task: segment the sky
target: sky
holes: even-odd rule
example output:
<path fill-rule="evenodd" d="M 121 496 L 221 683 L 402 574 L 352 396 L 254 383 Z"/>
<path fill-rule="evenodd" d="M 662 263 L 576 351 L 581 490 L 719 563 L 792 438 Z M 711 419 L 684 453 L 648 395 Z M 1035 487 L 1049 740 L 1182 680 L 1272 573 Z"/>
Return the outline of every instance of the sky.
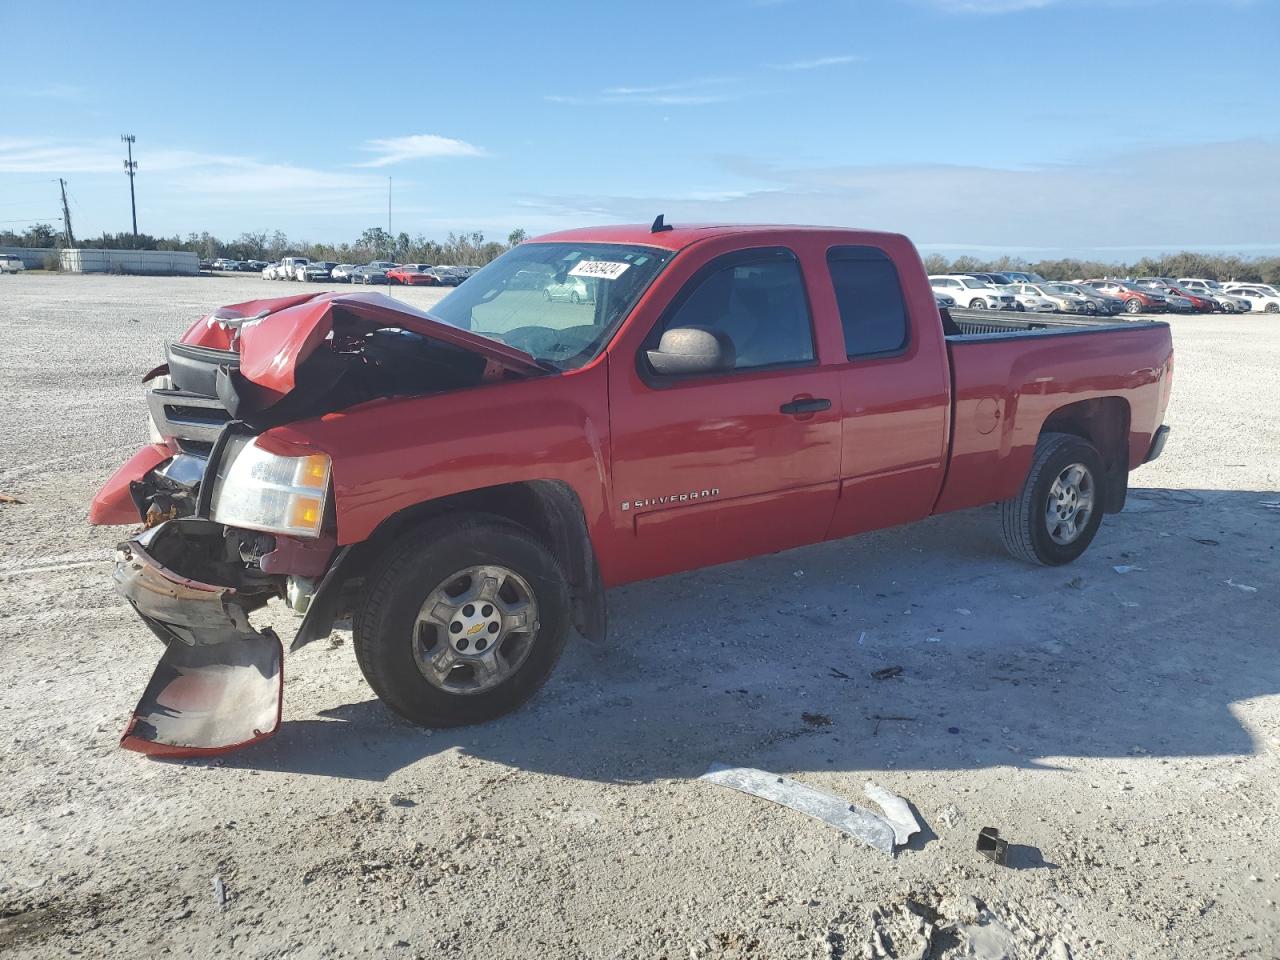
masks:
<path fill-rule="evenodd" d="M 60 223 L 59 176 L 67 180 L 73 226 L 80 237 L 131 228 L 122 132 L 136 135 L 138 228 L 154 235 L 282 230 L 296 240 L 351 242 L 368 226 L 386 226 L 389 179 L 393 231 L 436 238 L 464 229 L 503 239 L 517 226 L 533 234 L 573 226 L 632 221 L 818 223 L 906 232 L 925 252 L 1128 258 L 1180 250 L 1280 254 L 1280 0 L 649 0 L 645 3 L 541 2 L 218 4 L 45 2 L 8 6 L 3 19 L 6 84 L 0 100 L 0 229 L 23 229 L 32 219 Z"/>

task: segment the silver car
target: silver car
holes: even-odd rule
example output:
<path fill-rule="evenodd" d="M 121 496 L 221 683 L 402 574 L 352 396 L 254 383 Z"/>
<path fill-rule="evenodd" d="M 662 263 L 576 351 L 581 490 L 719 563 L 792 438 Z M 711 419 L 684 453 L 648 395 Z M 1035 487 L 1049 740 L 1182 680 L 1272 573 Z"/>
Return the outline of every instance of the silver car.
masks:
<path fill-rule="evenodd" d="M 21 258 L 15 255 L 9 254 L 0 254 L 0 273 L 16 273 L 25 270 L 25 264 Z"/>
<path fill-rule="evenodd" d="M 580 277 L 568 277 L 562 282 L 551 282 L 543 289 L 544 299 L 549 300 L 567 301 L 573 304 L 590 302 L 594 299 L 592 289 L 585 279 Z"/>
<path fill-rule="evenodd" d="M 334 281 L 348 283 L 352 282 L 352 275 L 356 268 L 354 265 L 345 263 L 334 266 L 330 273 L 330 279 Z"/>

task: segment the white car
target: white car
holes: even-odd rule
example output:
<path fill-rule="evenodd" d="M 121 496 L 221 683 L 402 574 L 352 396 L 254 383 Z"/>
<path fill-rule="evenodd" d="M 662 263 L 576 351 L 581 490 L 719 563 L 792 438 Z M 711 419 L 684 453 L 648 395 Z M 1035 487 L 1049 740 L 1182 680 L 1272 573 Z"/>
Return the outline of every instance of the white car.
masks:
<path fill-rule="evenodd" d="M 1257 285 L 1232 285 L 1228 288 L 1228 292 L 1231 296 L 1244 299 L 1249 302 L 1251 312 L 1280 313 L 1280 293 L 1269 285 L 1259 284 Z"/>
<path fill-rule="evenodd" d="M 1013 295 L 1020 309 L 1032 312 L 1056 312 L 1058 308 L 1056 303 L 1049 298 L 1027 289 L 1029 285 L 1023 284 L 1013 284 L 996 287 L 1000 291 Z"/>
<path fill-rule="evenodd" d="M 1080 294 L 1060 285 L 1049 283 L 1024 283 L 1013 285 L 1017 295 L 1036 297 L 1048 301 L 1054 311 L 1067 313 L 1092 314 L 1097 312 L 1097 304 Z"/>
<path fill-rule="evenodd" d="M 1012 293 L 1002 292 L 991 285 L 974 277 L 966 275 L 930 275 L 929 280 L 934 293 L 944 293 L 954 298 L 959 306 L 972 309 L 1017 310 L 1017 301 Z"/>
<path fill-rule="evenodd" d="M 0 254 L 0 273 L 16 273 L 25 270 L 25 264 L 21 258 L 15 255 L 7 254 Z"/>
<path fill-rule="evenodd" d="M 276 268 L 274 279 L 300 281 L 305 280 L 305 268 L 311 261 L 306 257 L 295 256 L 282 258 Z"/>
<path fill-rule="evenodd" d="M 330 273 L 330 279 L 334 281 L 352 283 L 352 275 L 356 268 L 354 264 L 339 264 L 334 267 Z"/>

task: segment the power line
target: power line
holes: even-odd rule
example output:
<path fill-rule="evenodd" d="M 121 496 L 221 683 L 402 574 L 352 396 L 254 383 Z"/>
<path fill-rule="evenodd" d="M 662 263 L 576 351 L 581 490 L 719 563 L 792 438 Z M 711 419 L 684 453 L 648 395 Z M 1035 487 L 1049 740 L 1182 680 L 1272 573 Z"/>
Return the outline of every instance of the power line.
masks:
<path fill-rule="evenodd" d="M 20 219 L 0 220 L 0 223 L 6 224 L 15 223 L 49 223 L 61 219 L 55 215 L 54 217 L 46 217 L 30 219 Z"/>

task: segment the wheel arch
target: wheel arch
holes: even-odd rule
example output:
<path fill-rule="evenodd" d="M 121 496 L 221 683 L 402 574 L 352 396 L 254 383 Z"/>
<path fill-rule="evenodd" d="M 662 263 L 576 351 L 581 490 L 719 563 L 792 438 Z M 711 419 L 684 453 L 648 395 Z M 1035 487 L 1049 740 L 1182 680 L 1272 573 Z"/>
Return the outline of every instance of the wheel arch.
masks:
<path fill-rule="evenodd" d="M 1128 399 L 1112 396 L 1087 399 L 1059 407 L 1048 416 L 1040 428 L 1041 435 L 1052 432 L 1072 434 L 1088 441 L 1099 451 L 1105 465 L 1103 509 L 1105 513 L 1116 513 L 1123 509 L 1127 495 L 1129 467 L 1129 442 L 1131 411 Z"/>
<path fill-rule="evenodd" d="M 409 506 L 385 519 L 367 540 L 354 546 L 350 569 L 357 571 L 369 570 L 392 542 L 411 529 L 444 514 L 460 512 L 492 514 L 507 519 L 527 529 L 548 548 L 564 570 L 568 583 L 574 626 L 585 638 L 603 641 L 607 632 L 607 607 L 603 582 L 580 498 L 570 484 L 561 480 L 537 479 L 503 484 L 456 493 Z"/>

